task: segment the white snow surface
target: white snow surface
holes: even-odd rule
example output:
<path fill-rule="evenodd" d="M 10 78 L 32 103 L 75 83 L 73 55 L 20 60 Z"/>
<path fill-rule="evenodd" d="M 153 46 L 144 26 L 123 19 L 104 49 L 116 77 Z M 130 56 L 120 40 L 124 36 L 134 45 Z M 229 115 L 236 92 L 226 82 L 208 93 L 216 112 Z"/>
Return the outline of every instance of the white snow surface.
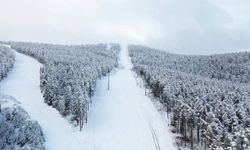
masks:
<path fill-rule="evenodd" d="M 4 80 L 0 84 L 0 90 L 3 94 L 10 95 L 14 97 L 21 102 L 21 106 L 28 112 L 32 119 L 37 120 L 41 126 L 45 135 L 46 141 L 45 149 L 52 150 L 173 150 L 177 149 L 174 145 L 174 138 L 168 127 L 168 126 L 151 101 L 148 97 L 144 95 L 144 89 L 140 88 L 136 83 L 136 79 L 132 71 L 131 72 L 132 65 L 129 58 L 126 46 L 123 46 L 121 52 L 120 67 L 110 75 L 110 90 L 107 89 L 108 78 L 104 77 L 97 81 L 97 85 L 95 94 L 93 98 L 93 103 L 88 118 L 88 123 L 84 125 L 84 129 L 80 132 L 78 128 L 74 127 L 53 108 L 44 103 L 42 95 L 40 91 L 39 83 L 40 81 L 39 70 L 42 65 L 34 59 L 28 56 L 15 52 L 16 56 L 16 61 L 12 70 Z"/>

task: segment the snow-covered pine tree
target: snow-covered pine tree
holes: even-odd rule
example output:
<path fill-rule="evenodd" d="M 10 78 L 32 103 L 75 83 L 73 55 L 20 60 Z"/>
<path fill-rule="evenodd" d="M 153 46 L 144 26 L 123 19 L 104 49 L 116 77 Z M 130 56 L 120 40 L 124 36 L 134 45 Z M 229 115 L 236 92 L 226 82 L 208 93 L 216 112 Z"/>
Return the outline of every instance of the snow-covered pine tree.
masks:
<path fill-rule="evenodd" d="M 62 115 L 69 116 L 75 121 L 79 124 L 79 105 L 78 101 L 79 97 L 79 92 L 76 90 L 83 92 L 83 102 L 80 101 L 82 106 L 83 115 L 85 122 L 87 118 L 87 113 L 91 99 L 94 93 L 95 85 L 97 79 L 104 75 L 107 75 L 108 70 L 111 70 L 118 65 L 118 59 L 120 48 L 120 44 L 111 44 L 108 48 L 107 44 L 83 45 L 64 45 L 46 44 L 36 43 L 14 42 L 9 42 L 12 48 L 20 52 L 31 56 L 35 58 L 39 61 L 44 64 L 44 65 L 40 72 L 40 84 L 41 90 L 43 94 L 44 99 L 47 104 L 56 108 Z M 85 92 L 88 95 L 85 99 Z"/>
<path fill-rule="evenodd" d="M 199 149 L 203 146 L 203 149 L 223 149 L 227 150 L 236 149 L 249 149 L 250 145 L 249 140 L 250 140 L 247 119 L 250 114 L 250 87 L 249 83 L 250 75 L 250 68 L 248 67 L 250 62 L 250 52 L 233 53 L 205 56 L 190 56 L 173 54 L 151 48 L 135 45 L 129 45 L 129 54 L 134 65 L 134 70 L 142 77 L 154 96 L 159 97 L 159 101 L 165 106 L 166 110 L 170 115 L 171 123 L 176 129 L 176 132 L 182 134 L 183 146 L 187 147 L 187 144 L 190 143 L 190 148 Z M 160 84 L 163 88 L 163 92 L 161 92 Z M 196 131 L 196 134 L 192 134 Z"/>

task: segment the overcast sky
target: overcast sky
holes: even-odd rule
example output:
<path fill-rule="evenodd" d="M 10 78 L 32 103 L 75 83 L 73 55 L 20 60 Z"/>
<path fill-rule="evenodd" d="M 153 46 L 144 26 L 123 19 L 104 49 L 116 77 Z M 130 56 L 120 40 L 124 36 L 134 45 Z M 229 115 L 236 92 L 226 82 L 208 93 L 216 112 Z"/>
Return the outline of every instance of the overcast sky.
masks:
<path fill-rule="evenodd" d="M 245 51 L 250 49 L 250 0 L 0 0 L 0 40 L 7 40 L 30 41 L 71 44 L 105 42 L 113 42 L 141 44 L 157 48 L 163 49 L 170 52 L 189 54 L 201 54 L 222 53 L 236 51 Z"/>

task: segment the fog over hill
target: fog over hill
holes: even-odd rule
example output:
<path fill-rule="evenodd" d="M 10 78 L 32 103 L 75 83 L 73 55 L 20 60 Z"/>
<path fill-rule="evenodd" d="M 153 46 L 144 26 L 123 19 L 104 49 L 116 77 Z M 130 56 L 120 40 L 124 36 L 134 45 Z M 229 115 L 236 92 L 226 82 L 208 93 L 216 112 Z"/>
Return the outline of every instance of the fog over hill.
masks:
<path fill-rule="evenodd" d="M 195 0 L 132 0 L 39 0 L 1 0 L 0 11 L 1 24 L 0 25 L 0 40 L 34 41 L 39 42 L 62 43 L 72 44 L 104 42 L 125 42 L 135 44 L 140 44 L 162 49 L 175 53 L 194 54 L 202 54 L 221 53 L 237 51 L 244 51 L 250 49 L 250 31 L 249 27 L 250 23 L 248 16 L 250 12 L 250 2 L 247 0 L 202 0 Z"/>

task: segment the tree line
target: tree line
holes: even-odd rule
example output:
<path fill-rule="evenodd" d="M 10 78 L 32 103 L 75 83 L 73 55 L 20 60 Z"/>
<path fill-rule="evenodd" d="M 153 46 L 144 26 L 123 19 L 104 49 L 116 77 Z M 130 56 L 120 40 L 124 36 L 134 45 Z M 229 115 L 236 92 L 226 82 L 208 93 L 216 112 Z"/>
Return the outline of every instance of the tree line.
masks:
<path fill-rule="evenodd" d="M 37 43 L 15 42 L 9 42 L 12 48 L 24 54 L 29 55 L 35 58 L 43 64 L 43 66 L 40 71 L 40 85 L 43 95 L 45 103 L 55 108 L 64 116 L 69 117 L 72 122 L 76 122 L 76 124 L 80 126 L 80 131 L 82 128 L 84 123 L 87 122 L 87 115 L 89 108 L 95 89 L 96 80 L 101 77 L 107 74 L 109 70 L 111 70 L 118 65 L 118 56 L 120 49 L 120 45 L 116 44 L 109 44 L 111 45 L 104 44 L 82 45 L 65 45 L 47 44 Z"/>
<path fill-rule="evenodd" d="M 19 104 L 19 102 L 12 97 L 10 96 L 0 96 L 0 105 L 2 106 L 0 109 L 0 149 L 3 150 L 9 150 L 18 149 L 23 150 L 32 149 L 43 150 L 45 149 L 44 145 L 45 141 L 44 135 L 40 126 L 37 121 L 32 120 L 28 114 Z"/>
<path fill-rule="evenodd" d="M 12 68 L 15 61 L 15 55 L 10 49 L 10 48 L 4 46 L 0 46 L 0 80 L 1 80 L 5 77 L 7 76 L 8 71 Z"/>
<path fill-rule="evenodd" d="M 150 48 L 137 45 L 129 45 L 129 53 L 132 59 L 134 65 L 134 69 L 144 80 L 146 84 L 151 90 L 153 95 L 159 99 L 164 106 L 175 132 L 181 135 L 177 140 L 181 146 L 189 147 L 191 149 L 232 150 L 245 150 L 250 149 L 250 87 L 249 83 L 250 75 L 250 69 L 248 64 L 250 63 L 250 53 L 246 52 L 225 54 L 204 56 L 193 56 L 173 54 Z"/>

